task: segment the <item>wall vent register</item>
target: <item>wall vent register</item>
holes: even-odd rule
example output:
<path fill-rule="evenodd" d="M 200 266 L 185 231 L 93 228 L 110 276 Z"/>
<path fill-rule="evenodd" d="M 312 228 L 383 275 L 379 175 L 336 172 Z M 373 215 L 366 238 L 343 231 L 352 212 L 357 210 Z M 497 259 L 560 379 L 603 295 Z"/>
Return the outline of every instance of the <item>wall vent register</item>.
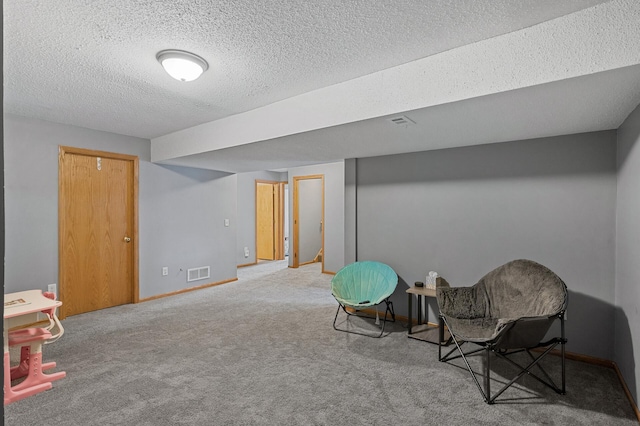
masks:
<path fill-rule="evenodd" d="M 210 278 L 210 266 L 204 266 L 204 267 L 192 268 L 187 270 L 187 282 L 190 282 Z"/>

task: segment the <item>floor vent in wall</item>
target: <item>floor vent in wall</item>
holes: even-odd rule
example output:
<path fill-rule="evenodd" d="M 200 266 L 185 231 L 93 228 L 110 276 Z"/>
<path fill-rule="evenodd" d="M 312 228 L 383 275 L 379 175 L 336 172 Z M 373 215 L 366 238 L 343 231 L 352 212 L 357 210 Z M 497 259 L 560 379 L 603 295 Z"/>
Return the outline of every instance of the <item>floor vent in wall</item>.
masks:
<path fill-rule="evenodd" d="M 208 278 L 210 277 L 210 268 L 209 266 L 205 266 L 203 267 L 188 269 L 187 272 L 187 282 L 195 281 Z"/>

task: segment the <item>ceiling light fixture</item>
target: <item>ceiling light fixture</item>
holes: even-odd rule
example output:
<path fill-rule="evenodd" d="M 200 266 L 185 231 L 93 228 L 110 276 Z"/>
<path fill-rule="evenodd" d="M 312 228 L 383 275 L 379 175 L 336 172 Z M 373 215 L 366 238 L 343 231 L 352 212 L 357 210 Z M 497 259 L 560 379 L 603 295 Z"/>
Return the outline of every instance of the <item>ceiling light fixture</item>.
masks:
<path fill-rule="evenodd" d="M 208 63 L 202 58 L 189 52 L 178 50 L 164 50 L 159 52 L 156 56 L 157 59 L 169 75 L 179 81 L 192 81 L 198 78 L 202 73 L 208 69 Z"/>

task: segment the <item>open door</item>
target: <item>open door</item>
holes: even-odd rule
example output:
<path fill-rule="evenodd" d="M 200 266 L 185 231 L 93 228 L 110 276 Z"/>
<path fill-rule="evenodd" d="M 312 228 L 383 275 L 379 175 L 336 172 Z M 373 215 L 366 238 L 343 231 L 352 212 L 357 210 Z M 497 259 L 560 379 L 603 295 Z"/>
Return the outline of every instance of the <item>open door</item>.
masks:
<path fill-rule="evenodd" d="M 297 176 L 293 178 L 293 256 L 292 267 L 296 268 L 302 265 L 318 262 L 322 262 L 322 271 L 324 271 L 324 175 L 311 175 L 307 176 Z"/>
<path fill-rule="evenodd" d="M 280 260 L 284 259 L 284 183 L 280 182 L 264 181 L 256 180 L 256 260 Z"/>

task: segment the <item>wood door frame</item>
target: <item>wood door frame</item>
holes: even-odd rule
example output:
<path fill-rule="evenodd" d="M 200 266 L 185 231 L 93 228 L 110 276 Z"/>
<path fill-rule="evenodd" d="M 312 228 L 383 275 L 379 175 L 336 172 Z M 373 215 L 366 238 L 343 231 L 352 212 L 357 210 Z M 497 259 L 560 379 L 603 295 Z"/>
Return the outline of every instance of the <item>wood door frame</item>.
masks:
<path fill-rule="evenodd" d="M 273 186 L 274 190 L 274 209 L 277 208 L 277 212 L 274 212 L 274 260 L 284 260 L 284 186 L 287 182 L 264 180 L 256 179 L 254 186 L 254 194 L 255 226 L 255 245 L 254 249 L 255 257 L 255 263 L 258 263 L 258 255 L 257 251 L 258 247 L 258 184 L 268 184 Z"/>
<path fill-rule="evenodd" d="M 65 196 L 63 183 L 64 171 L 64 158 L 65 154 L 83 155 L 93 157 L 99 157 L 120 160 L 131 161 L 133 166 L 133 219 L 132 224 L 133 228 L 132 233 L 133 244 L 132 277 L 131 290 L 133 303 L 139 303 L 139 253 L 138 230 L 138 193 L 139 171 L 139 160 L 137 156 L 110 152 L 65 146 L 59 145 L 58 207 L 58 258 L 59 262 L 58 295 L 62 294 L 61 288 L 63 284 L 64 271 L 62 237 L 65 233 L 67 225 L 65 220 L 64 209 L 64 204 Z M 63 304 L 60 309 L 60 318 L 62 319 L 66 317 L 64 301 L 62 299 Z"/>
<path fill-rule="evenodd" d="M 284 219 L 284 187 L 287 182 L 278 182 L 277 184 L 278 192 L 277 196 L 278 206 L 278 211 L 277 215 L 276 222 L 278 226 L 276 234 L 278 238 L 275 243 L 276 255 L 277 260 L 285 260 L 284 245 L 284 230 L 285 226 Z"/>
<path fill-rule="evenodd" d="M 322 209 L 322 233 L 321 237 L 322 243 L 322 272 L 325 273 L 325 259 L 326 255 L 325 248 L 325 230 L 326 226 L 325 219 L 325 183 L 324 174 L 315 174 L 317 175 L 295 176 L 293 178 L 293 257 L 292 268 L 298 268 L 300 265 L 298 256 L 299 248 L 299 196 L 298 194 L 299 190 L 298 185 L 299 181 L 303 180 L 320 179 L 321 183 Z"/>

